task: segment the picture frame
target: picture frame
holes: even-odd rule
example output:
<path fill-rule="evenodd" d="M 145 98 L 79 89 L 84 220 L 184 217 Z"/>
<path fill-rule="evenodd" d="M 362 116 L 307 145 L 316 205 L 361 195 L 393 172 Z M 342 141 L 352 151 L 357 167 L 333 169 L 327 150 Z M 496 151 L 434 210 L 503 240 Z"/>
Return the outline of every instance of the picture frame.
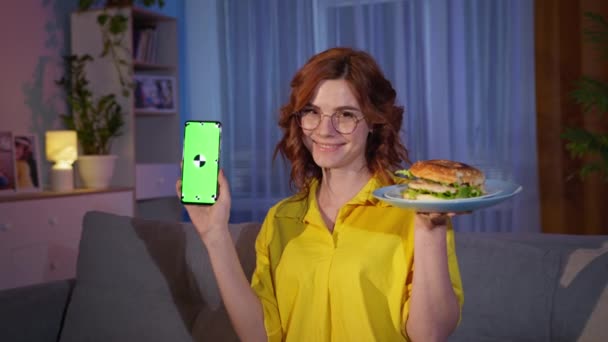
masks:
<path fill-rule="evenodd" d="M 16 191 L 17 182 L 16 181 L 16 173 L 14 149 L 14 145 L 12 132 L 8 131 L 0 131 L 0 195 L 14 194 Z"/>
<path fill-rule="evenodd" d="M 177 89 L 176 78 L 172 76 L 156 75 L 146 75 L 140 74 L 134 76 L 135 87 L 134 91 L 135 113 L 162 114 L 171 114 L 177 112 Z"/>
<path fill-rule="evenodd" d="M 37 136 L 32 133 L 13 133 L 13 141 L 15 172 L 16 192 L 34 192 L 41 191 L 43 187 L 42 182 L 40 168 L 40 150 Z"/>

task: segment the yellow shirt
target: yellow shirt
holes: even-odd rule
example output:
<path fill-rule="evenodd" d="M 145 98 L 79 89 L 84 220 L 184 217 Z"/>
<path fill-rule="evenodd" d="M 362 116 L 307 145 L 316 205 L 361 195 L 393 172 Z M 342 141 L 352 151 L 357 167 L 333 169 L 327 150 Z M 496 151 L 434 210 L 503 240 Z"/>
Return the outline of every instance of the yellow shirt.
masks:
<path fill-rule="evenodd" d="M 333 233 L 328 230 L 319 211 L 316 197 L 317 181 L 313 182 L 308 197 L 298 200 L 289 198 L 280 202 L 269 210 L 255 244 L 257 259 L 251 285 L 261 301 L 264 313 L 264 324 L 270 341 L 300 342 L 305 341 L 407 341 L 405 331 L 413 274 L 413 233 L 414 211 L 393 207 L 373 197 L 372 192 L 383 185 L 373 176 L 357 195 L 339 210 Z M 450 278 L 461 308 L 463 301 L 462 286 L 454 248 L 453 231 L 450 226 L 447 237 Z"/>

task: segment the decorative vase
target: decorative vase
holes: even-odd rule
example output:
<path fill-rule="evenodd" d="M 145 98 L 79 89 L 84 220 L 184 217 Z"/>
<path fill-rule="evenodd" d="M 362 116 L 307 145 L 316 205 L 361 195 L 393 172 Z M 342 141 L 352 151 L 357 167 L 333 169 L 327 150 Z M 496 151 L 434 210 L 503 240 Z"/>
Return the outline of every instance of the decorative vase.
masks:
<path fill-rule="evenodd" d="M 99 189 L 109 188 L 111 183 L 117 157 L 116 155 L 84 155 L 78 157 L 77 165 L 79 174 L 84 188 Z"/>

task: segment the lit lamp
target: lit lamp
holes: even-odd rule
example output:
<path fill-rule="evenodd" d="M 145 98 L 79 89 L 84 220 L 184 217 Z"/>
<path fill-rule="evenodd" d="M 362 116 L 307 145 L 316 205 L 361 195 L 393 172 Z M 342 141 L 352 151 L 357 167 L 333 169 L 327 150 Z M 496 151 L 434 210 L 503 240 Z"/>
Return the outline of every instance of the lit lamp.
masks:
<path fill-rule="evenodd" d="M 57 130 L 53 131 L 47 131 L 45 136 L 46 144 L 46 156 L 47 160 L 54 162 L 51 171 L 51 190 L 56 191 L 68 191 L 74 189 L 73 172 L 72 165 L 77 158 L 77 135 L 75 131 L 69 130 Z"/>

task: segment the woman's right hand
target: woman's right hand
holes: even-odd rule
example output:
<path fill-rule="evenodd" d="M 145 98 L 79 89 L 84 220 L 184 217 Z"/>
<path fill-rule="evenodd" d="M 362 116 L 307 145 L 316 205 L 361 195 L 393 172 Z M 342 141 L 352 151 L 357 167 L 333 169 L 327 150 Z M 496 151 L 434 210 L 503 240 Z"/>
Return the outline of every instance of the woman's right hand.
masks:
<path fill-rule="evenodd" d="M 210 206 L 204 205 L 184 205 L 187 211 L 191 220 L 198 232 L 204 242 L 211 235 L 222 230 L 227 230 L 231 205 L 231 197 L 228 182 L 222 169 L 218 174 L 219 194 L 218 199 L 216 203 Z M 176 191 L 179 199 L 181 197 L 181 180 L 176 181 Z"/>

